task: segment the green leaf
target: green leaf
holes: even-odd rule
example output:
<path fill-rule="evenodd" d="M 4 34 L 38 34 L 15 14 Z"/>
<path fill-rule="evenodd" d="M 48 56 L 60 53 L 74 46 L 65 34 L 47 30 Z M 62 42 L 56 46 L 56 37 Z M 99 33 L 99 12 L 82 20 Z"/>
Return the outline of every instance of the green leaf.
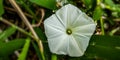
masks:
<path fill-rule="evenodd" d="M 53 10 L 57 8 L 56 4 L 56 0 L 31 0 L 29 1 L 38 5 L 46 8 L 51 9 Z"/>
<path fill-rule="evenodd" d="M 104 0 L 105 2 L 105 4 L 110 5 L 108 6 L 114 7 L 115 5 L 113 1 L 111 0 Z"/>
<path fill-rule="evenodd" d="M 0 56 L 5 56 L 9 55 L 14 52 L 14 51 L 19 49 L 24 45 L 25 41 L 25 39 L 16 39 L 9 42 L 5 43 L 0 43 Z"/>
<path fill-rule="evenodd" d="M 16 29 L 12 27 L 10 27 L 1 33 L 0 34 L 0 42 L 2 42 L 14 33 L 15 33 Z"/>
<path fill-rule="evenodd" d="M 0 0 L 0 15 L 1 17 L 4 12 L 3 4 L 3 0 Z"/>
<path fill-rule="evenodd" d="M 47 39 L 45 35 L 41 29 L 42 28 L 34 28 L 36 32 L 40 39 L 46 41 L 44 40 L 48 40 Z"/>
<path fill-rule="evenodd" d="M 111 0 L 105 0 L 106 8 L 112 10 L 113 11 L 120 12 L 120 6 L 116 4 Z"/>
<path fill-rule="evenodd" d="M 94 11 L 93 14 L 93 19 L 95 20 L 99 20 L 101 17 L 103 13 L 103 11 L 101 7 L 99 6 L 97 6 Z"/>
<path fill-rule="evenodd" d="M 0 60 L 10 60 L 9 56 L 3 56 L 5 57 L 0 57 Z"/>
<path fill-rule="evenodd" d="M 110 60 L 112 59 L 113 60 L 117 60 L 115 59 L 119 60 L 120 58 L 119 56 L 120 52 L 120 36 L 93 36 L 91 39 L 90 46 L 89 46 L 87 51 L 89 51 L 86 53 L 90 53 L 87 55 L 94 55 L 95 57 L 95 55 L 99 57 L 100 58 L 102 58 Z"/>
<path fill-rule="evenodd" d="M 0 57 L 0 60 L 10 60 L 9 56 L 4 56 L 6 57 Z"/>
<path fill-rule="evenodd" d="M 32 43 L 32 44 L 38 57 L 40 59 L 38 60 L 42 59 L 42 57 L 38 46 L 33 42 Z"/>
<path fill-rule="evenodd" d="M 91 8 L 92 6 L 92 1 L 90 0 L 82 0 L 83 2 L 86 6 L 86 7 Z"/>
<path fill-rule="evenodd" d="M 27 38 L 24 46 L 20 55 L 19 56 L 18 60 L 26 60 L 27 53 L 30 45 L 30 38 Z"/>
<path fill-rule="evenodd" d="M 51 60 L 57 60 L 57 55 L 56 54 L 52 54 Z"/>

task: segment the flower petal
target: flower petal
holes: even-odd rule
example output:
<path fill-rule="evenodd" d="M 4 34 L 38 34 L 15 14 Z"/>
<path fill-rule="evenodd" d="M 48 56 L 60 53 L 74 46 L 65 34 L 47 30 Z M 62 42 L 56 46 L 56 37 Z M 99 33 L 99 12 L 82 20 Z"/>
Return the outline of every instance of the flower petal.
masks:
<path fill-rule="evenodd" d="M 67 42 L 66 37 L 67 39 L 66 34 L 66 33 L 61 31 L 61 30 L 55 28 L 45 22 L 45 32 L 47 37 L 50 50 L 52 53 L 61 54 L 62 54 L 66 55 L 67 53 L 66 54 L 67 47 L 66 49 L 67 44 L 66 46 Z"/>
<path fill-rule="evenodd" d="M 44 25 L 47 26 L 47 25 L 52 27 L 56 29 L 64 32 L 65 30 L 65 28 L 56 16 L 54 13 L 53 15 L 44 21 Z"/>
<path fill-rule="evenodd" d="M 81 13 L 82 15 L 82 12 L 76 7 L 70 4 L 67 5 L 63 7 L 59 10 L 56 12 L 57 17 L 58 15 L 59 21 L 60 19 L 62 23 L 63 21 L 63 23 L 67 28 L 71 26 L 72 22 L 74 22 Z"/>
<path fill-rule="evenodd" d="M 58 54 L 62 54 L 67 55 L 67 47 L 68 43 L 67 36 L 65 35 L 60 35 L 62 36 L 51 38 L 52 39 L 48 39 L 50 50 L 52 53 Z"/>
<path fill-rule="evenodd" d="M 71 23 L 73 28 L 80 26 L 91 24 L 95 24 L 93 20 L 84 13 L 83 13 L 79 15 L 76 20 L 75 19 L 73 23 Z"/>
<path fill-rule="evenodd" d="M 67 55 L 65 54 L 67 54 L 66 50 L 67 51 L 66 45 L 67 46 L 66 44 L 68 43 L 66 39 L 67 37 L 66 38 L 67 35 L 65 30 L 67 30 L 65 28 L 55 15 L 56 14 L 53 15 L 44 21 L 45 32 L 48 40 L 48 45 L 49 43 L 50 50 L 52 53 L 61 54 Z"/>
<path fill-rule="evenodd" d="M 73 38 L 74 36 L 76 43 L 77 41 L 77 44 L 79 47 L 82 53 L 84 53 L 86 49 L 87 48 L 89 43 L 90 37 L 86 36 L 85 36 L 81 34 L 75 33 L 77 34 L 73 34 Z M 82 54 L 79 54 L 79 56 L 82 56 Z"/>
<path fill-rule="evenodd" d="M 65 33 L 55 28 L 48 25 L 46 26 L 45 27 L 46 31 L 44 32 L 48 34 L 46 35 L 48 38 L 49 39 L 60 36 L 60 35 L 65 34 Z M 51 34 L 51 32 L 52 32 L 52 33 Z"/>
<path fill-rule="evenodd" d="M 88 25 L 84 25 L 74 28 L 73 27 L 73 31 L 74 33 L 72 34 L 78 33 L 82 35 L 91 36 L 94 32 L 96 25 L 94 24 L 86 24 Z"/>
<path fill-rule="evenodd" d="M 76 38 L 73 37 L 73 36 L 71 36 L 69 37 L 68 54 L 69 56 L 73 56 L 73 57 L 79 57 L 79 56 L 82 56 L 84 52 L 84 51 L 82 51 L 83 49 L 81 49 L 80 45 L 81 46 L 81 44 L 82 42 L 80 42 L 80 44 L 78 44 L 78 41 L 76 41 Z M 78 40 L 78 39 L 77 40 Z"/>
<path fill-rule="evenodd" d="M 61 24 L 66 28 L 67 28 L 67 13 L 68 9 L 67 11 L 68 8 L 67 7 L 63 7 L 57 11 L 56 14 L 55 14 Z M 63 13 L 64 13 L 64 14 L 63 15 Z"/>
<path fill-rule="evenodd" d="M 78 16 L 82 14 L 82 11 L 80 10 L 76 7 L 70 4 L 69 4 L 65 7 L 67 7 L 67 18 L 66 16 L 68 23 L 67 23 L 69 28 L 70 27 L 74 24 L 71 24 L 76 20 Z"/>

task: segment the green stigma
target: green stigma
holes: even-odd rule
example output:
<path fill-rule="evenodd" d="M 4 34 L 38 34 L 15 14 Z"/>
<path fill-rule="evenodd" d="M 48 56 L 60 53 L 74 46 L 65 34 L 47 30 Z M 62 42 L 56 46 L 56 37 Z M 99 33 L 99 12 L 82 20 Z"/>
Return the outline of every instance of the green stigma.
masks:
<path fill-rule="evenodd" d="M 66 32 L 69 36 L 70 35 L 72 34 L 72 30 L 71 29 L 67 29 Z"/>

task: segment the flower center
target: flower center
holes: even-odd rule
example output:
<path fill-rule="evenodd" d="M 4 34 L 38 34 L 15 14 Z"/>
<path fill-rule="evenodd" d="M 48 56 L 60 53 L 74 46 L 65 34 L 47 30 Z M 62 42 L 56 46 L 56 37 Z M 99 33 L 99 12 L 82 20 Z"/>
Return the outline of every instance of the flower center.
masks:
<path fill-rule="evenodd" d="M 71 29 L 67 29 L 66 32 L 69 36 L 70 35 L 72 34 L 72 30 Z"/>

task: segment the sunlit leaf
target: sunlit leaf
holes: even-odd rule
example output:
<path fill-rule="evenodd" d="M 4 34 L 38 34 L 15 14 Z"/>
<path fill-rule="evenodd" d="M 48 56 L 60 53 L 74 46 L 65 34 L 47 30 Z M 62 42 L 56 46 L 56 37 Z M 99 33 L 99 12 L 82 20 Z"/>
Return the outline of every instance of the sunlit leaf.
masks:
<path fill-rule="evenodd" d="M 51 60 L 57 60 L 57 55 L 56 54 L 52 54 Z"/>
<path fill-rule="evenodd" d="M 26 60 L 27 53 L 30 45 L 30 38 L 27 38 L 24 46 L 20 55 L 19 56 L 18 60 Z"/>

